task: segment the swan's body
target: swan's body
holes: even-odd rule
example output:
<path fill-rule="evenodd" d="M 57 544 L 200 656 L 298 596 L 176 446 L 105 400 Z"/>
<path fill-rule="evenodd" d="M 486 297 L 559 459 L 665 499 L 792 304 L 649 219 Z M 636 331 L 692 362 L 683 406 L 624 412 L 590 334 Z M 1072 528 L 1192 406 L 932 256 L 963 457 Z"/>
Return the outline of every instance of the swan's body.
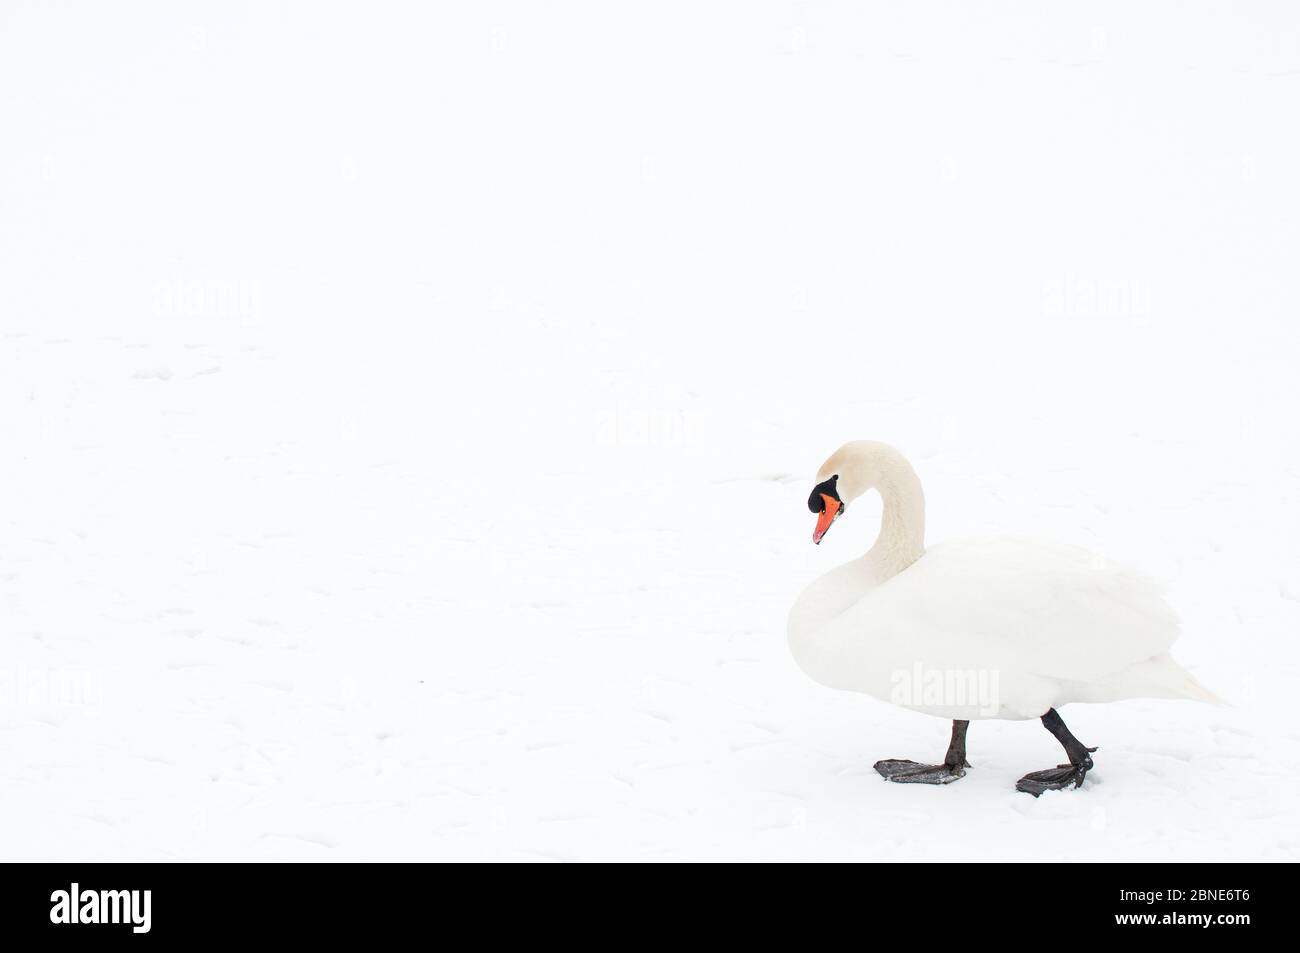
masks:
<path fill-rule="evenodd" d="M 864 559 L 851 562 L 818 579 L 800 596 L 789 617 L 790 646 L 798 663 L 815 680 L 831 687 L 857 691 L 919 711 L 951 719 L 1038 718 L 1047 710 L 1071 702 L 1104 702 L 1136 697 L 1205 698 L 1204 691 L 1166 654 L 1177 635 L 1177 618 L 1144 579 L 1076 547 L 1019 539 L 981 539 L 937 545 L 895 576 L 880 579 Z M 956 690 L 938 692 L 936 672 L 948 677 Z"/>
<path fill-rule="evenodd" d="M 927 551 L 924 545 L 924 503 L 919 480 L 903 456 L 886 445 L 864 441 L 847 444 L 823 466 L 810 508 L 824 504 L 815 541 L 854 498 L 875 487 L 885 502 L 880 537 L 866 556 L 836 568 L 810 585 L 799 597 L 789 615 L 789 644 L 798 664 L 815 680 L 830 687 L 860 692 L 915 710 L 963 723 L 961 758 L 964 762 L 964 722 L 982 718 L 1035 719 L 1068 702 L 1104 702 L 1139 697 L 1215 699 L 1167 654 L 1178 633 L 1178 620 L 1153 586 L 1140 576 L 1076 547 L 1024 539 L 985 539 L 946 543 Z"/>

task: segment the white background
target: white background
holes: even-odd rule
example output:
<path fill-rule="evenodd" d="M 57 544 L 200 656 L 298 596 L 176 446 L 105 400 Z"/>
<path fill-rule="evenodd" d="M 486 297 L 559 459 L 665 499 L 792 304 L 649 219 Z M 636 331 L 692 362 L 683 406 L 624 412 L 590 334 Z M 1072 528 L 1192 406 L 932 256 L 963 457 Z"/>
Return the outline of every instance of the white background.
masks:
<path fill-rule="evenodd" d="M 1300 13 L 1289 3 L 564 3 L 5 3 L 0 29 L 0 849 L 2 859 L 1295 859 L 1300 850 L 1298 491 Z M 877 757 L 939 758 L 948 724 L 809 683 L 787 654 L 784 615 L 801 587 L 871 543 L 879 502 L 860 503 L 816 549 L 805 501 L 821 460 L 851 438 L 888 440 L 909 455 L 926 487 L 930 541 L 988 533 L 1039 534 L 1090 546 L 1159 578 L 1185 623 L 1175 654 L 1231 707 L 1153 701 L 1065 709 L 1073 732 L 1100 749 L 1086 787 L 1033 799 L 1012 790 L 1017 776 L 1059 762 L 1060 747 L 1036 722 L 972 724 L 968 778 L 944 789 L 886 784 L 870 768 Z"/>

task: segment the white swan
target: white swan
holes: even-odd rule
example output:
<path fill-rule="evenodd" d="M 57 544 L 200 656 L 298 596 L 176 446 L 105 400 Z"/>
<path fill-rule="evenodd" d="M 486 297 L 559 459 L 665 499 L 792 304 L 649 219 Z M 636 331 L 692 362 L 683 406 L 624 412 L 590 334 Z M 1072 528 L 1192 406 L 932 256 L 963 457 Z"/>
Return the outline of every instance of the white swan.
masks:
<path fill-rule="evenodd" d="M 1065 747 L 1070 765 L 1026 775 L 1016 786 L 1029 793 L 1081 784 L 1092 763 L 1090 750 L 1069 733 L 1055 708 L 1071 702 L 1102 702 L 1142 697 L 1218 700 L 1167 654 L 1179 631 L 1176 617 L 1153 587 L 1139 576 L 1077 547 L 1023 539 L 978 539 L 924 547 L 924 501 L 920 481 L 902 453 L 882 443 L 855 440 L 839 449 L 821 468 L 808 507 L 819 516 L 813 539 L 816 544 L 850 503 L 872 488 L 879 491 L 884 505 L 879 537 L 865 556 L 834 569 L 808 586 L 795 602 L 788 623 L 789 644 L 796 661 L 811 678 L 830 687 L 861 692 L 900 706 L 954 720 L 951 744 L 943 765 L 926 765 L 894 759 L 877 762 L 876 769 L 892 781 L 946 783 L 964 776 L 966 726 L 971 719 L 1040 719 Z"/>

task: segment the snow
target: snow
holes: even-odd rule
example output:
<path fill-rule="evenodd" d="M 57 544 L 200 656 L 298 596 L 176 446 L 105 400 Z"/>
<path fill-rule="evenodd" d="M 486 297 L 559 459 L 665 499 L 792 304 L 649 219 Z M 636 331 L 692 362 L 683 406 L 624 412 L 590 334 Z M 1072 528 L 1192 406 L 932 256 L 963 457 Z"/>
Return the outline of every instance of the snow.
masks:
<path fill-rule="evenodd" d="M 0 441 L 0 859 L 951 860 L 1296 860 L 1300 735 L 1290 705 L 1300 673 L 1298 219 L 1300 12 L 1282 3 L 1237 11 L 1164 2 L 1067 8 L 1020 4 L 670 3 L 643 6 L 561 3 L 414 4 L 6 5 L 0 20 Z M 1155 701 L 1065 708 L 1070 730 L 1100 751 L 1085 788 L 1033 798 L 1014 792 L 1016 777 L 1059 763 L 1060 746 L 1035 722 L 972 724 L 967 778 L 941 789 L 888 784 L 870 769 L 877 758 L 940 759 L 947 723 L 812 684 L 788 656 L 784 617 L 804 584 L 870 545 L 879 505 L 865 498 L 814 548 L 806 499 L 821 460 L 852 438 L 884 439 L 905 451 L 926 486 L 928 540 L 1024 533 L 1085 545 L 1160 579 L 1184 623 L 1174 654 L 1230 706 Z"/>

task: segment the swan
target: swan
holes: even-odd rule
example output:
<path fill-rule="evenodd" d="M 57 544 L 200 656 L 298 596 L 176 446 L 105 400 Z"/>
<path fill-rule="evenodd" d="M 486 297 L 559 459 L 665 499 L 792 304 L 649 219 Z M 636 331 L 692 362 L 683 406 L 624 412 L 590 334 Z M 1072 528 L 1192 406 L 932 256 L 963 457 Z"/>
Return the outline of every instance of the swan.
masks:
<path fill-rule="evenodd" d="M 1039 719 L 1064 747 L 1069 764 L 1026 774 L 1016 788 L 1030 794 L 1082 785 L 1096 751 L 1073 736 L 1056 709 L 1071 702 L 1105 702 L 1134 698 L 1172 698 L 1219 702 L 1168 654 L 1178 634 L 1178 619 L 1152 585 L 1137 574 L 1076 546 L 1018 538 L 974 539 L 924 546 L 924 496 L 915 471 L 898 449 L 875 441 L 853 441 L 838 449 L 819 470 L 807 505 L 818 517 L 812 540 L 817 544 L 853 501 L 875 488 L 884 502 L 878 539 L 864 556 L 840 566 L 812 582 L 796 599 L 788 618 L 789 647 L 798 665 L 815 681 L 833 688 L 863 693 L 900 706 L 953 721 L 950 744 L 942 765 L 887 758 L 874 764 L 878 773 L 893 782 L 947 784 L 965 776 L 967 727 L 976 719 Z"/>

